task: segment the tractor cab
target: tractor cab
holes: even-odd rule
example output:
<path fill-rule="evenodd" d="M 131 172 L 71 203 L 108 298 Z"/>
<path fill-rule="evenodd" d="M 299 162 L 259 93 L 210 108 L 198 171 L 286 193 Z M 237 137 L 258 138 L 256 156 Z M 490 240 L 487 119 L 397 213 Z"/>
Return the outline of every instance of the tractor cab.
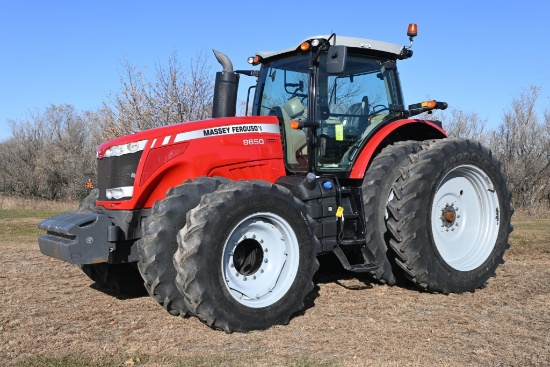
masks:
<path fill-rule="evenodd" d="M 395 60 L 411 56 L 412 52 L 404 47 L 372 40 L 337 36 L 333 35 L 314 37 L 305 40 L 296 48 L 279 52 L 261 52 L 248 61 L 254 65 L 262 64 L 252 110 L 253 115 L 273 115 L 279 118 L 283 137 L 286 168 L 291 172 L 346 173 L 350 171 L 359 152 L 369 136 L 382 126 L 400 117 L 404 105 Z"/>
<path fill-rule="evenodd" d="M 284 162 L 287 173 L 292 175 L 308 173 L 335 176 L 342 178 L 361 179 L 372 158 L 386 145 L 398 141 L 435 139 L 444 138 L 446 134 L 437 121 L 406 120 L 408 117 L 433 110 L 448 108 L 445 102 L 427 101 L 405 107 L 395 61 L 410 58 L 413 39 L 417 34 L 416 24 L 410 24 L 408 30 L 410 45 L 404 46 L 373 40 L 341 36 L 334 34 L 307 38 L 295 47 L 276 52 L 260 52 L 247 60 L 253 66 L 261 66 L 260 70 L 234 70 L 231 61 L 222 53 L 213 51 L 224 69 L 217 73 L 212 114 L 214 118 L 235 116 L 239 74 L 258 77 L 251 110 L 253 116 L 276 116 L 279 121 L 284 153 Z"/>

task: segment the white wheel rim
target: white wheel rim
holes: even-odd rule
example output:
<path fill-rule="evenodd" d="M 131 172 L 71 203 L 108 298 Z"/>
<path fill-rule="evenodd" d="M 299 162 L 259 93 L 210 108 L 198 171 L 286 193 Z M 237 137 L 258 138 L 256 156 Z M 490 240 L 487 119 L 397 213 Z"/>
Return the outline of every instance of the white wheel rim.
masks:
<path fill-rule="evenodd" d="M 272 213 L 257 213 L 242 220 L 232 231 L 224 245 L 221 265 L 226 287 L 233 298 L 239 303 L 249 307 L 256 308 L 266 307 L 273 304 L 282 298 L 288 291 L 294 282 L 299 266 L 299 247 L 297 238 L 290 224 L 280 216 Z M 248 261 L 243 265 L 243 255 Z"/>
<path fill-rule="evenodd" d="M 453 268 L 460 271 L 469 271 L 477 268 L 485 262 L 493 250 L 498 236 L 499 226 L 499 200 L 493 184 L 487 175 L 478 167 L 471 165 L 461 165 L 450 171 L 441 182 L 435 194 L 431 210 L 432 233 L 438 252 L 446 263 Z"/>

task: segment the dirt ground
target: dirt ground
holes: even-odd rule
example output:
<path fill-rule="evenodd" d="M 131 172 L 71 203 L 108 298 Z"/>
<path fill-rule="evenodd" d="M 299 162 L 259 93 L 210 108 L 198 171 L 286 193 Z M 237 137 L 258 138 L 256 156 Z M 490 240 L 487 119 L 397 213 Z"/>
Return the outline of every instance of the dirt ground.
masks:
<path fill-rule="evenodd" d="M 92 360 L 103 357 L 148 355 L 150 360 L 142 365 L 150 366 L 173 365 L 171 361 L 197 356 L 224 356 L 250 366 L 287 364 L 297 360 L 318 365 L 324 363 L 345 366 L 389 365 L 394 366 L 466 365 L 499 366 L 550 365 L 550 256 L 549 252 L 533 255 L 507 253 L 507 263 L 502 265 L 488 287 L 473 293 L 446 296 L 421 293 L 413 289 L 385 286 L 369 282 L 368 278 L 322 267 L 316 278 L 316 296 L 308 297 L 308 306 L 304 313 L 293 318 L 289 325 L 274 327 L 266 331 L 228 334 L 212 330 L 194 318 L 172 317 L 150 297 L 120 299 L 97 287 L 75 266 L 41 255 L 36 242 L 7 242 L 0 239 L 1 289 L 0 366 L 8 366 L 31 356 L 44 357 L 79 356 Z"/>

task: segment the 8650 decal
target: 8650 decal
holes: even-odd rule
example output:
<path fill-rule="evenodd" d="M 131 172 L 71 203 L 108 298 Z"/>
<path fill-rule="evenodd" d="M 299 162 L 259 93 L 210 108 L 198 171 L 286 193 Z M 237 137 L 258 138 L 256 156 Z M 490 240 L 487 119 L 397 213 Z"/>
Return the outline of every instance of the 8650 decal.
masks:
<path fill-rule="evenodd" d="M 246 145 L 258 145 L 265 144 L 265 143 L 264 139 L 258 138 L 256 139 L 243 139 L 243 144 Z"/>

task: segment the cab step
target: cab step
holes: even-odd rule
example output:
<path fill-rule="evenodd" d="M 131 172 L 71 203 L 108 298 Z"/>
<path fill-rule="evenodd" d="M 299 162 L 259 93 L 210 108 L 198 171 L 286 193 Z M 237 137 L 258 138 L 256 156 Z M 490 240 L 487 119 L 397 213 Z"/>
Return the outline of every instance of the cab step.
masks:
<path fill-rule="evenodd" d="M 342 265 L 346 270 L 359 273 L 367 273 L 374 274 L 377 269 L 378 269 L 378 265 L 372 262 L 368 262 L 367 259 L 365 263 L 355 264 L 350 264 L 349 260 L 343 251 L 340 246 L 336 245 L 333 250 L 334 253 L 340 261 Z"/>

